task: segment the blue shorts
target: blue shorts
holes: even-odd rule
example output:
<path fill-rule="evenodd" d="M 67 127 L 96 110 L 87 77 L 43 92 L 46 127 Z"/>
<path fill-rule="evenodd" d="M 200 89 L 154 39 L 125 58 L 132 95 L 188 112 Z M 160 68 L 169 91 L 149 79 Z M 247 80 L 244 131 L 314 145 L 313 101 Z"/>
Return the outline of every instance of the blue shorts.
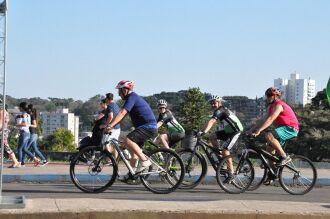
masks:
<path fill-rule="evenodd" d="M 295 129 L 289 126 L 280 126 L 275 129 L 276 134 L 278 137 L 280 141 L 281 146 L 283 146 L 284 145 L 286 141 L 290 139 L 298 136 L 298 131 Z"/>

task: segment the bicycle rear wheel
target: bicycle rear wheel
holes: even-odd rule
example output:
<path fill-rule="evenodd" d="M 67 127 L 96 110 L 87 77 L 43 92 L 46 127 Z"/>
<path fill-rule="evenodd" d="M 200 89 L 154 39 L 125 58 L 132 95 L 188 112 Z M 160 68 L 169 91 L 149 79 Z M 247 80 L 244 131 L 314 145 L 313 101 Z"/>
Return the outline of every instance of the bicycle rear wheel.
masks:
<path fill-rule="evenodd" d="M 254 171 L 253 166 L 250 160 L 246 159 L 240 155 L 231 154 L 231 155 L 224 157 L 221 161 L 217 169 L 216 174 L 217 181 L 221 188 L 225 191 L 232 194 L 236 194 L 244 192 L 250 185 L 253 180 L 254 176 Z M 231 172 L 229 163 L 231 159 L 233 168 Z"/>
<path fill-rule="evenodd" d="M 153 164 L 149 168 L 148 172 L 142 173 L 140 177 L 142 184 L 150 191 L 154 193 L 161 194 L 166 194 L 175 191 L 180 185 L 183 179 L 184 175 L 184 166 L 182 161 L 178 154 L 171 150 L 163 148 L 159 148 L 147 155 Z"/>
<path fill-rule="evenodd" d="M 72 181 L 77 188 L 84 192 L 89 193 L 97 193 L 101 192 L 105 190 L 113 184 L 115 180 L 117 175 L 118 167 L 112 155 L 107 151 L 103 151 L 102 148 L 95 146 L 88 146 L 80 151 L 75 155 L 71 161 L 70 166 L 70 176 Z"/>
<path fill-rule="evenodd" d="M 279 173 L 279 180 L 282 187 L 285 191 L 291 194 L 296 195 L 302 195 L 308 193 L 314 186 L 316 182 L 317 176 L 317 172 L 315 167 L 311 161 L 307 158 L 303 156 L 298 155 L 289 156 L 291 157 L 292 161 L 280 168 Z"/>
<path fill-rule="evenodd" d="M 203 155 L 197 152 L 194 152 L 188 149 L 183 149 L 177 152 L 181 159 L 182 159 L 184 166 L 185 173 L 184 178 L 181 184 L 180 188 L 187 189 L 191 189 L 199 185 L 204 178 L 207 172 L 207 163 Z"/>

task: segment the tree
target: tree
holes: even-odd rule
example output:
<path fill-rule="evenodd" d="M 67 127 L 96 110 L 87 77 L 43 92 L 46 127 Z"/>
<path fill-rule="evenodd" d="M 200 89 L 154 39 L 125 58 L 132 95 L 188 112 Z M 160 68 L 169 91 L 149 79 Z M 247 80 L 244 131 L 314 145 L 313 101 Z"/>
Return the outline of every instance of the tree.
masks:
<path fill-rule="evenodd" d="M 179 111 L 179 119 L 186 130 L 187 132 L 191 131 L 195 129 L 201 129 L 209 113 L 208 109 L 209 109 L 207 102 L 204 95 L 200 90 L 199 88 L 191 88 L 185 93 L 184 97 L 184 101 L 181 105 Z"/>
<path fill-rule="evenodd" d="M 74 151 L 76 147 L 74 143 L 74 137 L 71 131 L 63 128 L 58 128 L 54 130 L 53 134 L 49 135 L 45 140 L 44 143 L 47 150 L 52 151 L 64 152 L 65 151 Z"/>
<path fill-rule="evenodd" d="M 315 109 L 322 109 L 320 108 L 330 109 L 330 104 L 328 102 L 326 91 L 326 89 L 322 89 L 324 90 L 318 92 L 316 96 L 312 99 L 312 108 Z"/>
<path fill-rule="evenodd" d="M 94 95 L 96 96 L 92 97 L 87 101 L 81 105 L 81 107 L 75 109 L 74 112 L 77 116 L 80 116 L 80 121 L 84 124 L 85 130 L 92 130 L 92 128 L 94 120 L 93 116 L 97 111 L 101 110 L 100 105 L 101 99 L 103 99 L 105 97 L 101 95 Z"/>

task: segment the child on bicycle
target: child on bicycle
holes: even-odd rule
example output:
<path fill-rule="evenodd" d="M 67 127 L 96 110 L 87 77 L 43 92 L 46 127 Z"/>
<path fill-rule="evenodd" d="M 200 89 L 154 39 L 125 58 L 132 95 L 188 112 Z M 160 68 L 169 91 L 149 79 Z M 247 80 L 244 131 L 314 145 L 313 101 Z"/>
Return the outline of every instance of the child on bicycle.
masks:
<path fill-rule="evenodd" d="M 268 105 L 267 111 L 268 111 L 267 115 L 264 118 L 257 122 L 258 123 L 247 132 L 255 137 L 257 136 L 264 130 L 274 123 L 276 127 L 274 133 L 270 132 L 266 132 L 265 136 L 268 144 L 271 146 L 270 152 L 274 155 L 276 151 L 279 155 L 280 160 L 278 165 L 281 166 L 286 164 L 291 161 L 290 156 L 285 153 L 282 147 L 286 141 L 292 138 L 297 137 L 299 130 L 299 123 L 295 114 L 291 107 L 283 101 L 280 98 L 282 94 L 280 90 L 274 87 L 269 87 L 265 92 L 266 101 Z M 271 183 L 276 177 L 269 175 L 265 183 L 266 185 Z"/>
<path fill-rule="evenodd" d="M 169 148 L 176 144 L 178 142 L 182 140 L 185 136 L 185 131 L 183 127 L 180 124 L 174 117 L 172 113 L 167 107 L 167 101 L 163 99 L 159 99 L 161 100 L 158 100 L 158 104 L 159 116 L 157 122 L 157 127 L 158 129 L 164 125 L 167 129 L 167 133 L 160 133 L 158 137 L 156 138 L 156 142 L 159 143 L 163 144 L 164 147 Z"/>
<path fill-rule="evenodd" d="M 239 136 L 243 130 L 243 126 L 237 116 L 231 111 L 223 105 L 224 100 L 220 96 L 212 95 L 209 100 L 209 102 L 214 110 L 213 116 L 205 125 L 202 131 L 197 134 L 201 136 L 208 132 L 218 121 L 219 123 L 218 129 L 211 137 L 211 142 L 213 147 L 219 148 L 219 144 L 218 140 L 224 141 L 223 145 L 222 156 L 226 156 L 230 155 L 230 149 L 234 146 L 237 141 Z M 230 174 L 226 180 L 227 183 L 231 182 L 233 178 L 233 167 L 231 159 L 229 159 L 229 168 Z"/>

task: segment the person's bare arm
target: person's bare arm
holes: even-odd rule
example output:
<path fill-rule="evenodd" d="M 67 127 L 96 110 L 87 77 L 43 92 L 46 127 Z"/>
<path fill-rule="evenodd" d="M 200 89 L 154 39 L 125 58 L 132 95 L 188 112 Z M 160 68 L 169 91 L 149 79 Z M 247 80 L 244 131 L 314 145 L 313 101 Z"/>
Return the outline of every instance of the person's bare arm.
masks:
<path fill-rule="evenodd" d="M 205 133 L 207 133 L 213 126 L 216 122 L 217 120 L 213 118 L 211 118 L 205 125 L 205 126 L 202 131 Z"/>
<path fill-rule="evenodd" d="M 258 136 L 262 131 L 270 126 L 283 110 L 283 109 L 282 105 L 276 105 L 274 108 L 273 112 L 270 114 L 268 116 L 261 126 L 252 133 L 253 136 Z"/>

